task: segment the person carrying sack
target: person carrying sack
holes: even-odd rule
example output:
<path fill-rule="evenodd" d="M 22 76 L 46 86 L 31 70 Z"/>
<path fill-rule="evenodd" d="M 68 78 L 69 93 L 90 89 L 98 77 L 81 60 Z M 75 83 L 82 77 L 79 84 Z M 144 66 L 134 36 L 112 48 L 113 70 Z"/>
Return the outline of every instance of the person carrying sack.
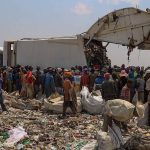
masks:
<path fill-rule="evenodd" d="M 119 125 L 120 124 L 122 125 L 123 129 L 127 131 L 127 126 L 126 122 L 130 120 L 133 116 L 143 117 L 144 113 L 144 106 L 139 103 L 138 102 L 136 106 L 135 106 L 129 102 L 125 100 L 119 99 L 117 99 L 113 100 L 108 100 L 105 105 L 104 121 L 103 124 L 103 131 L 107 132 L 108 130 L 108 126 L 112 127 L 112 121 L 113 121 L 117 124 Z"/>

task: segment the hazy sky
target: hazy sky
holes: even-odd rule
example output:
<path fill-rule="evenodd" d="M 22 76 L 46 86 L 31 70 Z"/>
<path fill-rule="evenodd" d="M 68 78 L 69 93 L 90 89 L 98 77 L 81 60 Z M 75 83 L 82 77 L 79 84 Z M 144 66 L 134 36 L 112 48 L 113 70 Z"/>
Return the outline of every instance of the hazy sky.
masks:
<path fill-rule="evenodd" d="M 96 22 L 96 20 L 109 12 L 113 11 L 113 10 L 132 6 L 136 7 L 137 6 L 141 9 L 145 10 L 148 7 L 150 7 L 150 0 L 0 0 L 0 19 L 1 17 L 0 26 L 0 46 L 2 46 L 4 40 L 16 40 L 22 38 L 28 37 L 41 38 L 46 38 L 56 36 L 60 37 L 61 36 L 71 36 L 77 34 L 87 31 L 90 26 Z M 108 54 L 111 59 L 113 64 L 120 64 L 124 63 L 128 65 L 127 56 L 127 48 L 121 46 L 115 45 L 110 45 L 108 48 Z M 143 51 L 139 52 L 139 50 L 135 50 L 131 55 L 131 60 L 129 64 L 132 65 L 146 65 L 144 66 L 150 65 L 150 51 Z"/>

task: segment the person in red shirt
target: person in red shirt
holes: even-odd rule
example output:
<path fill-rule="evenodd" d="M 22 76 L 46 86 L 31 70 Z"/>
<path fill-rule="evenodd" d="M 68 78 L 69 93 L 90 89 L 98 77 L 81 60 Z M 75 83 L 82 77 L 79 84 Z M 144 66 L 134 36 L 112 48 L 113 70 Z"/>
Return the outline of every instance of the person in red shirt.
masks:
<path fill-rule="evenodd" d="M 81 75 L 80 85 L 81 89 L 84 85 L 85 86 L 89 88 L 90 82 L 90 76 L 88 74 L 87 70 L 84 70 L 84 72 L 82 76 Z"/>
<path fill-rule="evenodd" d="M 31 67 L 29 67 L 29 71 L 27 72 L 26 79 L 27 85 L 26 83 L 27 87 L 27 97 L 32 99 L 34 95 L 34 88 L 33 83 L 34 85 L 35 78 L 32 73 L 33 68 Z"/>

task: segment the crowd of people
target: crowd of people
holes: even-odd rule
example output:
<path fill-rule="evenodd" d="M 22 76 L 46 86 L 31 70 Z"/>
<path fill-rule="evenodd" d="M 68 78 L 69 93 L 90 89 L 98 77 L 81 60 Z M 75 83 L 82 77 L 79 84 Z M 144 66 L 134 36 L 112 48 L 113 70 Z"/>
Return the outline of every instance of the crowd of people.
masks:
<path fill-rule="evenodd" d="M 121 67 L 113 66 L 114 67 L 107 66 L 100 70 L 97 66 L 91 67 L 83 66 L 85 67 L 77 66 L 73 67 L 69 70 L 62 68 L 55 68 L 49 67 L 41 71 L 39 65 L 34 72 L 32 66 L 22 66 L 18 65 L 14 67 L 2 67 L 0 71 L 0 87 L 1 95 L 0 101 L 3 112 L 7 110 L 3 102 L 2 93 L 2 89 L 10 93 L 14 91 L 19 91 L 20 97 L 24 98 L 28 98 L 30 99 L 38 97 L 39 93 L 45 94 L 47 98 L 52 94 L 57 92 L 61 95 L 64 95 L 64 104 L 63 115 L 65 115 L 67 107 L 71 107 L 72 111 L 76 114 L 76 110 L 71 100 L 70 91 L 71 89 L 75 88 L 75 91 L 80 91 L 84 85 L 88 88 L 91 93 L 94 90 L 101 90 L 102 97 L 105 101 L 120 98 L 129 102 L 133 103 L 135 95 L 136 95 L 141 103 L 144 103 L 148 101 L 150 96 L 149 94 L 150 88 L 150 70 L 145 70 L 144 67 L 126 67 L 123 64 Z"/>

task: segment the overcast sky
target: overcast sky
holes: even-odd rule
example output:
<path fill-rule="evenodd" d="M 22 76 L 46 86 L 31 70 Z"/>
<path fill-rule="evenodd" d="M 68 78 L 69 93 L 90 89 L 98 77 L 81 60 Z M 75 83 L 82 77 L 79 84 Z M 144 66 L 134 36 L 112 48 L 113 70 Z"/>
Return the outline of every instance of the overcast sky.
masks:
<path fill-rule="evenodd" d="M 138 7 L 144 10 L 148 7 L 150 7 L 150 0 L 0 0 L 0 19 L 1 17 L 0 26 L 0 46 L 2 46 L 4 40 L 16 40 L 22 38 L 28 37 L 41 38 L 45 38 L 57 36 L 70 36 L 74 35 L 79 34 L 88 30 L 90 26 L 96 22 L 98 18 L 99 18 L 114 10 L 126 7 L 132 7 L 130 6 Z M 124 63 L 128 66 L 127 55 L 127 48 L 121 46 L 115 45 L 110 45 L 108 48 L 108 55 L 112 60 L 112 64 L 116 64 L 119 65 Z M 143 65 L 147 66 L 150 65 L 150 52 L 135 50 L 131 55 L 131 59 L 129 65 Z"/>

